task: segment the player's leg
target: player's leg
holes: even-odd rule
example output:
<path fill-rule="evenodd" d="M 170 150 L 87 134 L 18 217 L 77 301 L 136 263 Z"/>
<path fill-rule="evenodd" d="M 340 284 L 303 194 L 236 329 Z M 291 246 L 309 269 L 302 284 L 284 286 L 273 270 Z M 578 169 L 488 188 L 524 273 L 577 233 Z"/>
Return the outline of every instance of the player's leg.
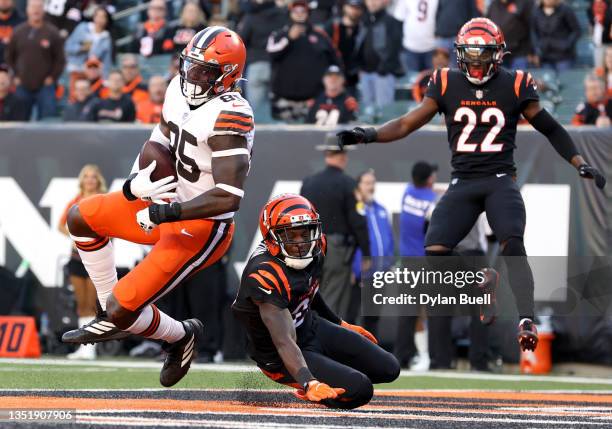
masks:
<path fill-rule="evenodd" d="M 363 374 L 374 384 L 393 382 L 400 374 L 400 364 L 393 354 L 388 352 L 378 345 L 373 343 L 363 336 L 353 331 L 332 323 L 318 316 L 315 321 L 316 338 L 324 355 Z M 343 385 L 329 385 L 335 387 L 346 387 Z M 315 375 L 314 370 L 309 366 Z"/>
<path fill-rule="evenodd" d="M 174 319 L 157 308 L 153 303 L 174 288 L 184 279 L 198 270 L 207 267 L 220 259 L 228 249 L 233 233 L 234 225 L 219 221 L 196 220 L 161 224 L 160 238 L 151 251 L 135 268 L 118 282 L 108 300 L 107 311 L 110 320 L 121 329 L 151 339 L 165 340 L 164 349 L 168 353 L 160 377 L 161 384 L 168 387 L 174 385 L 186 374 L 193 356 L 193 351 L 202 334 L 203 326 L 199 320 L 191 319 L 181 322 Z"/>
<path fill-rule="evenodd" d="M 524 203 L 518 187 L 510 176 L 492 179 L 490 194 L 486 197 L 485 205 L 488 221 L 501 245 L 501 253 L 506 264 L 511 289 L 515 298 L 516 304 L 520 319 L 519 330 L 519 342 L 523 349 L 535 349 L 538 340 L 537 333 L 533 324 L 534 310 L 534 283 L 532 271 L 529 265 L 523 239 L 526 221 L 526 213 Z"/>
<path fill-rule="evenodd" d="M 69 211 L 67 223 L 71 236 L 75 243 L 84 265 L 96 289 L 102 310 L 106 310 L 106 301 L 117 281 L 114 252 L 110 238 L 115 237 L 138 243 L 149 244 L 155 243 L 159 237 L 159 231 L 154 231 L 150 234 L 146 234 L 136 223 L 136 213 L 149 204 L 140 200 L 128 201 L 120 191 L 111 193 L 95 195 L 85 199 L 74 205 Z"/>

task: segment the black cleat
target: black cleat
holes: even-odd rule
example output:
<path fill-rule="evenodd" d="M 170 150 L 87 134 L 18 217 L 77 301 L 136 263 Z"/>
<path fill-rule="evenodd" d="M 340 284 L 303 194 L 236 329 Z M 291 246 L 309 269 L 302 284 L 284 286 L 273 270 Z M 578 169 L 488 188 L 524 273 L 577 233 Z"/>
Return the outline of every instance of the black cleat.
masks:
<path fill-rule="evenodd" d="M 499 274 L 494 268 L 485 268 L 481 270 L 485 276 L 485 281 L 479 284 L 478 285 L 483 295 L 490 295 L 490 303 L 480 305 L 480 320 L 483 325 L 490 325 L 495 321 L 497 308 L 496 303 L 496 293 L 499 283 Z"/>
<path fill-rule="evenodd" d="M 531 319 L 525 318 L 520 321 L 518 329 L 518 333 L 517 338 L 522 351 L 530 350 L 535 352 L 538 342 L 538 336 L 537 329 L 534 323 Z"/>
<path fill-rule="evenodd" d="M 166 387 L 171 387 L 181 380 L 187 373 L 194 356 L 194 352 L 197 343 L 203 335 L 203 325 L 201 321 L 195 318 L 182 321 L 186 334 L 182 339 L 174 343 L 163 342 L 162 349 L 167 353 L 160 375 L 160 383 Z"/>
<path fill-rule="evenodd" d="M 95 319 L 79 328 L 65 332 L 62 336 L 62 342 L 67 343 L 85 344 L 90 343 L 92 344 L 106 341 L 123 339 L 131 335 L 130 332 L 121 330 L 114 325 L 107 317 L 106 312 L 102 312 L 97 315 Z"/>

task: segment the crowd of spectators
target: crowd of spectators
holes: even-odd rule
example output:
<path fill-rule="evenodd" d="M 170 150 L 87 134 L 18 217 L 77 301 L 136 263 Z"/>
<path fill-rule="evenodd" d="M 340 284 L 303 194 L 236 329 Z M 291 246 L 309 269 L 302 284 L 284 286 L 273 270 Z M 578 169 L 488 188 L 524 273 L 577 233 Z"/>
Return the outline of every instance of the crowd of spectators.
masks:
<path fill-rule="evenodd" d="M 607 116 L 606 104 L 612 90 L 612 6 L 609 0 L 590 0 L 584 12 L 562 0 L 329 0 L 314 2 L 303 0 L 244 0 L 227 2 L 208 0 L 136 0 L 121 2 L 122 6 L 143 4 L 142 13 L 129 16 L 126 33 L 126 18 L 113 19 L 118 3 L 102 0 L 28 1 L 0 0 L 0 114 L 3 121 L 63 118 L 72 121 L 118 121 L 151 123 L 158 119 L 163 89 L 177 69 L 177 56 L 196 33 L 209 25 L 225 25 L 239 32 L 247 47 L 247 66 L 242 89 L 259 117 L 289 123 L 332 125 L 358 120 L 376 122 L 385 115 L 385 109 L 394 104 L 400 79 L 410 76 L 408 80 L 414 87 L 409 96 L 416 102 L 420 100 L 432 69 L 442 66 L 457 67 L 453 43 L 460 26 L 473 17 L 488 16 L 502 28 L 510 54 L 504 56 L 504 67 L 534 70 L 544 68 L 561 74 L 577 66 L 577 46 L 586 29 L 590 33 L 594 70 L 585 70 L 587 88 L 604 85 L 604 97 L 594 103 L 587 93 L 573 122 L 604 126 L 605 119 L 590 120 L 593 114 L 580 113 L 585 107 Z M 167 56 L 169 72 L 166 77 L 156 76 L 148 83 L 140 72 L 141 63 L 160 55 Z M 586 13 L 588 29 L 580 25 L 579 13 Z"/>

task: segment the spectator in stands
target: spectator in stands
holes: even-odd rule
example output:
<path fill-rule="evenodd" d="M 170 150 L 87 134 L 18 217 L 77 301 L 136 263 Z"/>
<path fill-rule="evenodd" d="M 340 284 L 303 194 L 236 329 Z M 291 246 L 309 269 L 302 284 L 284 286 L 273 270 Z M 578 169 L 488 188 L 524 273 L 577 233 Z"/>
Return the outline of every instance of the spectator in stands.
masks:
<path fill-rule="evenodd" d="M 173 26 L 166 30 L 162 47 L 163 52 L 168 53 L 180 53 L 187 45 L 196 33 L 202 30 L 206 27 L 206 23 L 204 14 L 197 2 L 192 0 L 188 0 L 184 5 L 180 15 L 180 20 L 178 24 Z"/>
<path fill-rule="evenodd" d="M 89 58 L 85 64 L 84 77 L 89 81 L 91 94 L 98 98 L 101 98 L 101 95 L 105 88 L 104 85 L 104 80 L 102 76 L 102 63 L 98 59 L 94 58 Z M 71 99 L 73 99 L 71 94 Z"/>
<path fill-rule="evenodd" d="M 109 75 L 107 82 L 108 93 L 106 98 L 99 100 L 92 106 L 93 116 L 93 120 L 97 122 L 134 122 L 135 118 L 135 108 L 130 95 L 123 91 L 125 82 L 121 71 L 113 70 Z"/>
<path fill-rule="evenodd" d="M 450 54 L 450 63 L 451 67 L 456 67 L 456 56 L 454 46 L 454 42 L 458 32 L 463 24 L 473 18 L 481 16 L 481 13 L 477 6 L 477 0 L 439 0 L 436 12 L 436 25 L 435 34 L 437 42 L 437 46 L 446 49 Z"/>
<path fill-rule="evenodd" d="M 18 25 L 22 23 L 24 19 L 15 8 L 14 5 L 13 0 L 0 0 L 0 64 L 5 64 L 5 48 L 9 42 L 12 36 L 14 28 Z"/>
<path fill-rule="evenodd" d="M 133 49 L 134 52 L 138 52 L 141 56 L 147 57 L 163 53 L 163 46 L 166 27 L 166 4 L 165 0 L 151 0 L 147 9 L 147 15 L 148 19 L 140 25 L 137 31 L 135 40 L 136 44 Z"/>
<path fill-rule="evenodd" d="M 572 125 L 593 125 L 604 128 L 610 127 L 612 115 L 612 100 L 606 97 L 605 81 L 595 75 L 588 75 L 585 79 L 584 83 L 585 87 L 585 102 L 579 104 L 576 109 L 576 112 L 572 120 Z"/>
<path fill-rule="evenodd" d="M 334 16 L 337 16 L 339 13 L 338 8 L 341 3 L 334 0 L 318 0 L 310 5 L 311 8 L 310 21 L 313 25 L 322 26 L 327 22 Z"/>
<path fill-rule="evenodd" d="M 442 68 L 449 67 L 449 52 L 442 48 L 436 48 L 432 57 L 432 68 L 421 72 L 414 81 L 412 92 L 413 101 L 421 102 L 427 89 L 430 79 L 434 71 Z"/>
<path fill-rule="evenodd" d="M 365 114 L 370 117 L 375 123 L 380 116 L 383 107 L 393 102 L 395 94 L 395 77 L 403 75 L 403 70 L 399 59 L 402 35 L 402 24 L 385 11 L 387 0 L 365 0 L 367 10 L 364 20 L 364 25 L 357 37 L 356 44 L 357 59 L 360 69 L 361 100 Z"/>
<path fill-rule="evenodd" d="M 75 81 L 74 86 L 74 101 L 69 102 L 67 106 L 64 108 L 63 119 L 66 122 L 88 122 L 93 121 L 93 106 L 100 100 L 91 92 L 91 85 L 88 79 L 84 78 L 80 78 Z"/>
<path fill-rule="evenodd" d="M 324 91 L 315 99 L 311 100 L 311 104 L 306 122 L 313 124 L 325 126 L 334 126 L 338 124 L 345 124 L 356 119 L 356 114 L 358 110 L 358 101 L 346 91 L 344 85 L 344 74 L 338 65 L 331 65 L 326 72 L 323 78 Z"/>
<path fill-rule="evenodd" d="M 11 121 L 26 121 L 30 118 L 27 115 L 26 107 L 21 99 L 17 97 L 10 91 L 11 87 L 11 77 L 8 68 L 0 65 L 0 122 Z"/>
<path fill-rule="evenodd" d="M 534 52 L 531 45 L 530 30 L 531 16 L 534 6 L 533 0 L 493 0 L 488 10 L 487 17 L 494 21 L 501 29 L 505 37 L 505 41 L 510 54 L 504 57 L 504 65 L 509 68 L 526 70 L 529 66 L 528 57 Z"/>
<path fill-rule="evenodd" d="M 29 117 L 35 105 L 39 119 L 57 115 L 56 98 L 55 94 L 56 84 L 65 66 L 64 43 L 55 27 L 43 21 L 44 12 L 43 7 L 43 0 L 28 0 L 27 9 L 27 21 L 16 27 L 5 52 L 7 64 L 11 67 L 15 74 L 15 82 L 17 86 L 16 95 L 24 100 Z"/>
<path fill-rule="evenodd" d="M 356 87 L 359 80 L 358 66 L 356 62 L 355 53 L 355 44 L 357 35 L 362 25 L 362 18 L 365 7 L 363 0 L 346 0 L 342 8 L 342 16 L 332 19 L 325 25 L 324 29 L 331 39 L 334 47 L 340 52 L 344 66 L 347 90 L 355 95 Z"/>
<path fill-rule="evenodd" d="M 88 1 L 84 0 L 52 0 L 50 1 L 45 1 L 45 20 L 55 26 L 58 30 L 62 38 L 66 39 L 80 22 L 87 17 L 82 14 L 82 9 Z"/>
<path fill-rule="evenodd" d="M 405 71 L 411 71 L 418 72 L 432 68 L 432 58 L 436 45 L 435 34 L 437 1 L 426 1 L 398 0 L 395 4 L 393 11 L 393 16 L 403 23 L 402 53 L 400 57 Z"/>
<path fill-rule="evenodd" d="M 605 50 L 604 57 L 603 66 L 596 70 L 597 75 L 603 79 L 606 83 L 606 88 L 607 97 L 612 99 L 612 46 L 607 46 Z"/>
<path fill-rule="evenodd" d="M 590 6 L 587 10 L 587 13 L 592 31 L 592 36 L 594 47 L 594 67 L 602 67 L 606 47 L 612 43 L 612 8 L 609 0 L 590 0 Z"/>
<path fill-rule="evenodd" d="M 329 65 L 338 64 L 339 60 L 329 38 L 325 32 L 313 26 L 308 20 L 309 10 L 306 0 L 294 0 L 290 5 L 290 24 L 279 30 L 272 33 L 268 41 L 267 50 L 271 57 L 272 73 L 271 84 L 272 94 L 272 117 L 288 121 L 302 121 L 306 118 L 308 111 L 307 100 L 314 98 L 319 94 L 322 88 L 322 78 Z"/>
<path fill-rule="evenodd" d="M 100 7 L 95 10 L 92 22 L 83 22 L 79 24 L 67 39 L 65 45 L 65 50 L 67 57 L 67 71 L 73 76 L 79 75 L 83 72 L 85 63 L 90 58 L 95 58 L 101 61 L 103 65 L 103 76 L 107 77 L 112 65 L 112 41 L 110 33 L 111 17 L 106 9 Z"/>
<path fill-rule="evenodd" d="M 276 4 L 275 0 L 250 0 L 249 4 L 250 8 L 238 25 L 237 31 L 243 40 L 247 49 L 246 88 L 246 96 L 255 112 L 264 110 L 269 111 L 269 102 L 271 71 L 270 57 L 266 49 L 268 39 L 273 31 L 283 27 L 288 22 L 287 9 Z"/>
<path fill-rule="evenodd" d="M 558 72 L 570 69 L 573 65 L 575 54 L 575 46 L 581 32 L 577 18 L 571 7 L 565 4 L 560 0 L 543 0 L 533 11 L 531 27 L 531 37 L 536 56 L 534 58 L 536 66 L 551 68 Z"/>
<path fill-rule="evenodd" d="M 165 93 L 167 88 L 167 84 L 165 78 L 160 75 L 150 76 L 148 84 L 148 98 L 140 101 L 136 104 L 136 118 L 138 122 L 150 124 L 156 124 L 160 122 L 161 115 Z"/>
<path fill-rule="evenodd" d="M 121 67 L 120 69 L 125 83 L 123 89 L 123 93 L 127 94 L 131 97 L 134 104 L 146 99 L 148 96 L 147 87 L 140 73 L 138 58 L 138 56 L 133 54 L 124 54 L 121 60 Z M 104 88 L 101 92 L 101 98 L 106 98 L 108 95 L 108 89 Z"/>
<path fill-rule="evenodd" d="M 178 53 L 177 55 L 173 55 L 171 59 L 169 64 L 167 73 L 165 77 L 167 83 L 168 85 L 174 76 L 175 76 L 179 73 L 180 61 Z"/>
<path fill-rule="evenodd" d="M 73 242 L 70 260 L 66 266 L 70 283 L 73 287 L 79 326 L 83 326 L 93 320 L 96 314 L 96 307 L 97 295 L 94 285 L 83 264 L 76 248 Z M 97 194 L 104 193 L 107 191 L 105 179 L 102 175 L 98 166 L 91 164 L 86 164 L 81 170 L 78 177 L 79 192 L 67 205 L 62 215 L 58 224 L 59 231 L 69 237 L 69 233 L 66 225 L 67 221 L 68 212 L 72 206 L 84 198 Z M 95 345 L 91 344 L 81 345 L 75 352 L 68 355 L 68 359 L 96 359 L 96 353 Z"/>

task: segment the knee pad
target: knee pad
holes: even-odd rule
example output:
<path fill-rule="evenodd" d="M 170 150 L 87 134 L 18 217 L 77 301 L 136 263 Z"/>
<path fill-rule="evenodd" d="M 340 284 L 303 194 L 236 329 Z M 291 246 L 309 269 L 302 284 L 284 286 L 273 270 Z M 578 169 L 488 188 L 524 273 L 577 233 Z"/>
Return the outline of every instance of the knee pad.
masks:
<path fill-rule="evenodd" d="M 505 243 L 502 252 L 502 256 L 527 256 L 523 241 L 523 239 L 518 237 L 510 237 Z"/>

